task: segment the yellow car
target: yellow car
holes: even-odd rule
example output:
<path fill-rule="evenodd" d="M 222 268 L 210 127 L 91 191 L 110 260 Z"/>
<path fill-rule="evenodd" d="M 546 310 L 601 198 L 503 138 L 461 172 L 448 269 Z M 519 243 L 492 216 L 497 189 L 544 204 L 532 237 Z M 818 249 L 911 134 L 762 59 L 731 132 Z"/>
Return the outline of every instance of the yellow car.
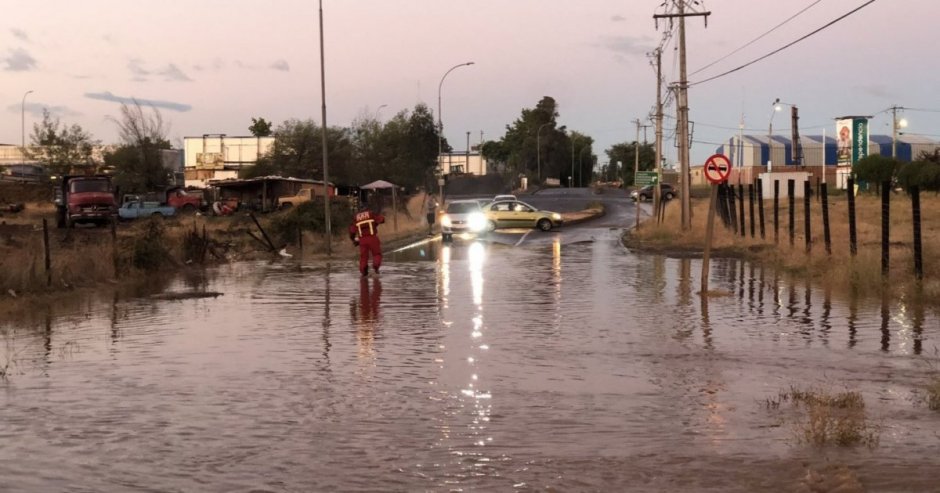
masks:
<path fill-rule="evenodd" d="M 561 226 L 563 222 L 560 214 L 554 212 L 540 210 L 526 203 L 515 200 L 507 200 L 490 203 L 483 209 L 487 219 L 487 231 L 506 228 L 537 228 L 542 231 L 547 231 Z"/>

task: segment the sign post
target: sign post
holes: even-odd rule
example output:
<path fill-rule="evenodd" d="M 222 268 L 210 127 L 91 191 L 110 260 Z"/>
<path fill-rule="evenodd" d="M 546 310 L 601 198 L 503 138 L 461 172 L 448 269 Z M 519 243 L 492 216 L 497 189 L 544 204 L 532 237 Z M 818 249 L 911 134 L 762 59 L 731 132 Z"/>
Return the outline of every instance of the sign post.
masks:
<path fill-rule="evenodd" d="M 710 254 L 714 227 L 714 218 L 717 205 L 717 200 L 718 186 L 722 183 L 726 182 L 730 173 L 732 165 L 730 160 L 724 154 L 715 154 L 707 159 L 704 168 L 704 176 L 711 184 L 709 208 L 707 218 L 705 244 L 702 263 L 701 288 L 700 296 L 708 296 L 708 290 L 709 268 Z"/>

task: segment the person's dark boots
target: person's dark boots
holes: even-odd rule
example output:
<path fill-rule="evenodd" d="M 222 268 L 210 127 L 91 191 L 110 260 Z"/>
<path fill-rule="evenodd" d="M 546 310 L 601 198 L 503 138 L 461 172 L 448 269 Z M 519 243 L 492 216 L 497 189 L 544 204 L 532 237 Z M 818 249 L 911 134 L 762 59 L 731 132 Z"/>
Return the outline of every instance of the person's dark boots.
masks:
<path fill-rule="evenodd" d="M 373 270 L 376 275 L 380 274 L 379 273 L 379 268 L 377 267 L 373 267 Z"/>
<path fill-rule="evenodd" d="M 361 271 L 361 276 L 363 277 L 367 277 L 368 275 L 368 266 Z"/>

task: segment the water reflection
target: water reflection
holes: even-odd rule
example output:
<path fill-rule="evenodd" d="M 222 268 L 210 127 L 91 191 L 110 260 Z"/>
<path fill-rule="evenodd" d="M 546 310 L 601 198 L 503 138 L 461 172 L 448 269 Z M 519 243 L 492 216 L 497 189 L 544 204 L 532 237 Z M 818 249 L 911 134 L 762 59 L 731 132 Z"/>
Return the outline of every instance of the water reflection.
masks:
<path fill-rule="evenodd" d="M 354 308 L 351 314 L 351 318 L 355 325 L 358 348 L 358 355 L 361 361 L 368 362 L 374 364 L 375 352 L 374 346 L 376 337 L 376 333 L 379 327 L 379 307 L 381 302 L 382 288 L 381 278 L 375 277 L 361 277 L 359 281 L 359 297 L 358 304 L 350 305 Z"/>

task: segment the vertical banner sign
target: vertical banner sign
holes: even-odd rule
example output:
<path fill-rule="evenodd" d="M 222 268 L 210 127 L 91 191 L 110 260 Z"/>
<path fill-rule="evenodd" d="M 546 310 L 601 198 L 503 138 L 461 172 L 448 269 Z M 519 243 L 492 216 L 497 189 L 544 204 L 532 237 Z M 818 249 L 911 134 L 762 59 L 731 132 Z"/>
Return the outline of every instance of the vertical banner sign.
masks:
<path fill-rule="evenodd" d="M 854 135 L 852 151 L 852 162 L 853 164 L 866 157 L 869 155 L 869 131 L 868 120 L 865 118 L 853 118 L 853 135 Z"/>
<path fill-rule="evenodd" d="M 837 120 L 836 124 L 837 144 L 837 164 L 840 166 L 849 166 L 854 164 L 859 160 L 869 155 L 869 127 L 867 118 L 859 117 L 855 117 Z"/>

